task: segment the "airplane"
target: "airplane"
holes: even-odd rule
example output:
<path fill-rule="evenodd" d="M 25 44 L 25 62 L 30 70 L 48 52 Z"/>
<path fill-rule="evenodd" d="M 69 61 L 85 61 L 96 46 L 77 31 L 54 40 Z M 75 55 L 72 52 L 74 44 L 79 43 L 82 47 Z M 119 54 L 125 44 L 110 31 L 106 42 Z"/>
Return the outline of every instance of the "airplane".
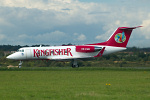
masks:
<path fill-rule="evenodd" d="M 87 58 L 100 57 L 103 55 L 106 55 L 124 50 L 125 50 L 131 34 L 133 29 L 135 29 L 143 26 L 138 26 L 136 27 L 121 27 L 117 28 L 115 32 L 111 35 L 107 41 L 99 43 L 88 44 L 82 45 L 78 45 L 60 46 L 51 46 L 41 47 L 43 46 L 37 47 L 25 47 L 21 48 L 16 52 L 6 57 L 8 59 L 19 60 L 20 62 L 18 67 L 21 68 L 21 66 L 24 60 L 56 60 L 60 61 L 67 60 L 72 60 L 72 67 L 79 67 L 79 65 L 77 62 L 78 59 L 83 59 Z"/>

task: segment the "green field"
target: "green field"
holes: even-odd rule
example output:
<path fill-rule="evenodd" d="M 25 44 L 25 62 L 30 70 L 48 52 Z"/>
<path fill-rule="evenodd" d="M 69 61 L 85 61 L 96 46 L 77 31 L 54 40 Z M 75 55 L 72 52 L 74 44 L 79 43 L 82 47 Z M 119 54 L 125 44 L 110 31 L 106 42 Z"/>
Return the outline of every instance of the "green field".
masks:
<path fill-rule="evenodd" d="M 93 71 L 93 68 L 80 68 L 76 69 L 68 68 L 50 68 L 47 70 L 37 70 L 33 69 L 29 70 L 17 70 L 11 69 L 10 71 L 8 70 L 1 70 L 0 73 L 0 100 L 114 100 L 149 100 L 150 98 L 150 71 L 142 70 L 127 70 L 123 69 L 117 70 L 117 67 L 113 70 L 104 69 L 100 68 L 95 68 Z"/>

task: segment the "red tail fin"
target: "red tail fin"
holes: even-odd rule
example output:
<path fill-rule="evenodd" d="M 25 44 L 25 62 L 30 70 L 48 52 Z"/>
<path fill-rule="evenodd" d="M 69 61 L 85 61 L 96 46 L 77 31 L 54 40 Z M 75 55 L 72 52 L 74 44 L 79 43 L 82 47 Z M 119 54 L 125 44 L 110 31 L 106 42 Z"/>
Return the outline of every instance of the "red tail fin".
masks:
<path fill-rule="evenodd" d="M 142 26 L 137 26 L 139 27 L 119 27 L 112 35 L 108 40 L 109 41 L 105 41 L 107 42 L 107 46 L 111 46 L 122 47 L 126 47 L 128 42 L 133 29 L 134 29 Z"/>
<path fill-rule="evenodd" d="M 136 27 L 119 27 L 111 36 L 106 42 L 91 44 L 89 45 L 102 45 L 109 46 L 122 47 L 126 47 L 128 42 L 133 29 L 135 29 L 143 26 L 138 26 Z"/>

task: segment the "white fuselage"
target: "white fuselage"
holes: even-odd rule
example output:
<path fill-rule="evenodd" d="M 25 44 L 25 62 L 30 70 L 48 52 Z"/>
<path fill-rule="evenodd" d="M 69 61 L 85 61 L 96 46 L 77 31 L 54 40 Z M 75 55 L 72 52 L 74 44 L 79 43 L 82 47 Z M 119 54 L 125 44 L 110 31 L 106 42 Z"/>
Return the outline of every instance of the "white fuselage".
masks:
<path fill-rule="evenodd" d="M 88 58 L 95 57 L 100 51 L 100 50 L 92 52 L 77 52 L 76 50 L 76 46 L 50 46 L 48 47 L 27 47 L 21 48 L 16 52 L 15 53 L 8 56 L 7 58 L 11 59 L 20 60 L 62 60 L 71 59 Z M 102 48 L 105 47 L 105 49 L 103 55 L 105 55 L 116 52 L 121 51 L 127 49 L 123 47 L 118 47 L 106 46 L 94 45 L 94 46 Z M 91 44 L 90 46 L 92 46 Z"/>

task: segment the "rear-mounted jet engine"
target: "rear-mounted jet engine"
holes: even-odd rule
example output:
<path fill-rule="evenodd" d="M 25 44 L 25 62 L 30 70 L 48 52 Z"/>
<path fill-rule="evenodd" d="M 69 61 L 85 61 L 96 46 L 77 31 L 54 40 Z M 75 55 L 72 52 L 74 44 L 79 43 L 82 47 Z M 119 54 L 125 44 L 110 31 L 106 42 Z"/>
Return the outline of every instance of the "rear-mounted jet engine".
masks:
<path fill-rule="evenodd" d="M 76 46 L 76 52 L 88 53 L 93 52 L 99 51 L 103 48 L 102 47 L 94 46 Z"/>

